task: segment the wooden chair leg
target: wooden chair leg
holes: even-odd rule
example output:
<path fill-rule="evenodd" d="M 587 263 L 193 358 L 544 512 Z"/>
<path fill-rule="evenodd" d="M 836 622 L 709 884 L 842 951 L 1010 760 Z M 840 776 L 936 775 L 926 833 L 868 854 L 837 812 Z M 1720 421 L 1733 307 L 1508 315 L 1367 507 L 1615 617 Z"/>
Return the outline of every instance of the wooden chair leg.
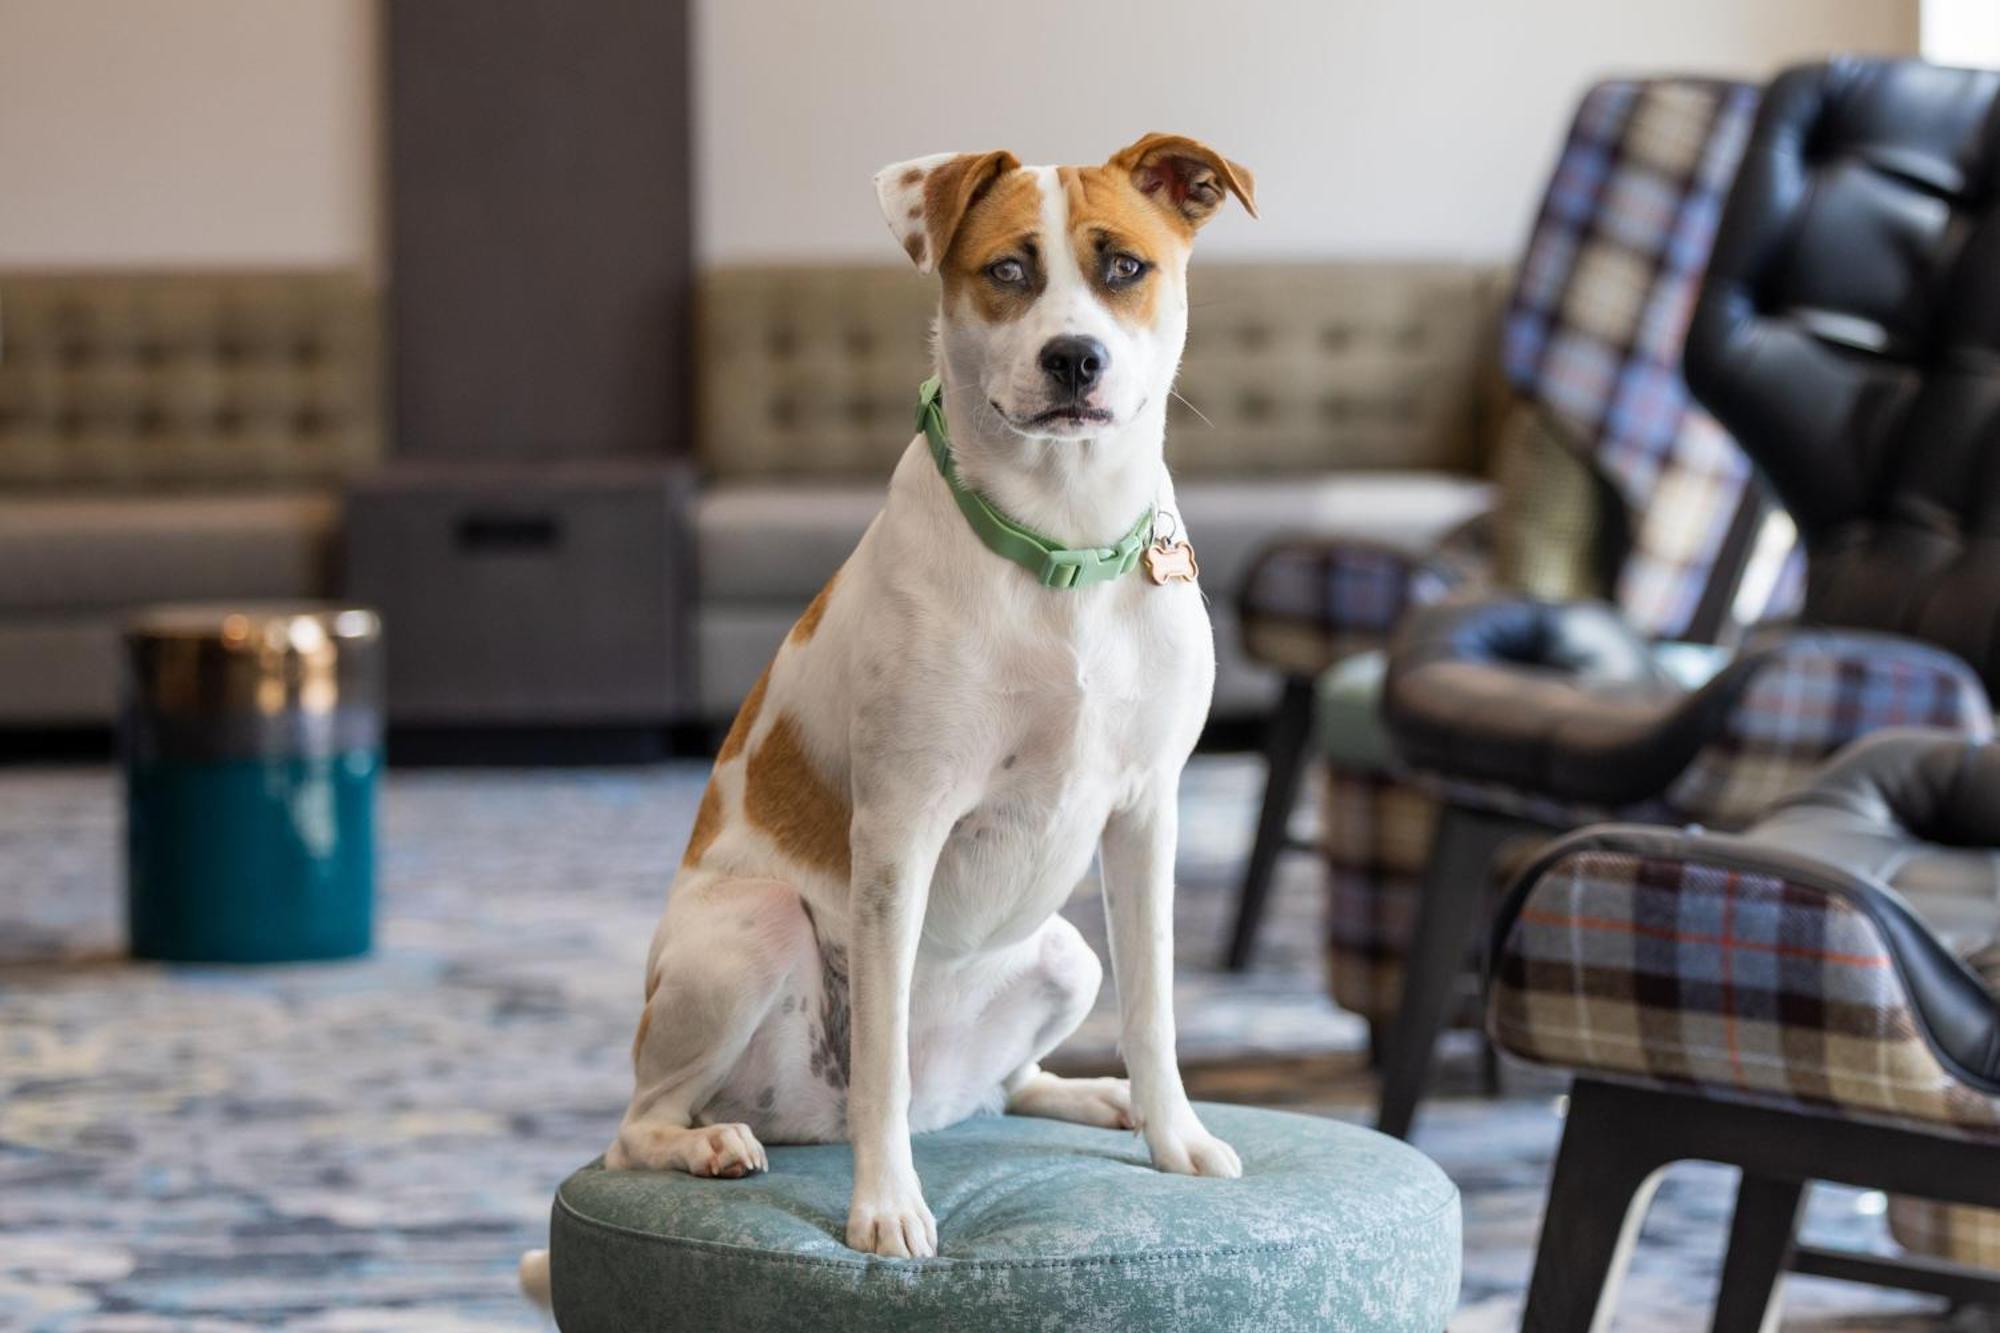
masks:
<path fill-rule="evenodd" d="M 1739 1186 L 1721 1283 L 1711 1328 L 1714 1333 L 1760 1333 L 1775 1312 L 1778 1282 L 1790 1262 L 1805 1191 L 1804 1182 L 1762 1176 L 1746 1170 Z"/>
<path fill-rule="evenodd" d="M 1581 1079 L 1572 1090 L 1569 1113 L 1555 1167 L 1522 1326 L 1523 1333 L 1592 1333 L 1608 1327 L 1618 1287 L 1647 1209 L 1668 1161 L 1646 1150 L 1647 1124 L 1616 1097 L 1604 1097 L 1602 1086 Z"/>
<path fill-rule="evenodd" d="M 1453 1004 L 1471 942 L 1486 923 L 1487 884 L 1495 851 L 1518 827 L 1511 822 L 1446 805 L 1443 809 L 1422 888 L 1409 955 L 1405 960 L 1403 993 L 1382 1058 L 1383 1069 L 1377 1129 L 1394 1137 L 1407 1138 L 1431 1068 L 1435 1045 Z"/>
<path fill-rule="evenodd" d="M 1522 1328 L 1533 1333 L 1600 1333 L 1609 1323 L 1616 1288 L 1650 1194 L 1664 1167 L 1675 1161 L 1698 1159 L 1738 1166 L 1743 1172 L 1713 1325 L 1721 1333 L 1746 1333 L 1776 1325 L 1775 1287 L 1782 1271 L 1935 1294 L 1956 1302 L 2000 1305 L 2000 1281 L 1988 1271 L 1942 1260 L 1830 1250 L 1797 1244 L 1796 1231 L 1807 1181 L 1818 1179 L 1986 1208 L 2000 1208 L 2000 1176 L 1986 1168 L 1990 1147 L 1919 1127 L 1902 1128 L 1606 1082 L 1581 1073 L 1572 1085 L 1569 1113 L 1552 1183 Z"/>
<path fill-rule="evenodd" d="M 1267 782 L 1256 832 L 1240 894 L 1225 965 L 1232 971 L 1243 971 L 1250 963 L 1278 858 L 1290 845 L 1290 826 L 1304 772 L 1310 758 L 1316 682 L 1310 677 L 1287 677 L 1276 709 L 1270 721 L 1265 748 Z"/>

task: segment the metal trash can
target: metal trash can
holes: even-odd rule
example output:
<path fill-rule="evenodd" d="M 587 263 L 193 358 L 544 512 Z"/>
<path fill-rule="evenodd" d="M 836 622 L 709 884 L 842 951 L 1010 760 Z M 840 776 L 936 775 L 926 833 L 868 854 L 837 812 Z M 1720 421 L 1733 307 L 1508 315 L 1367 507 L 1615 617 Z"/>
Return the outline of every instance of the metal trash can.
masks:
<path fill-rule="evenodd" d="M 380 620 L 366 608 L 309 605 L 165 607 L 139 614 L 126 628 L 123 748 L 126 781 L 128 921 L 131 953 L 138 958 L 193 962 L 273 962 L 353 956 L 370 947 L 373 909 L 376 787 L 383 764 Z"/>

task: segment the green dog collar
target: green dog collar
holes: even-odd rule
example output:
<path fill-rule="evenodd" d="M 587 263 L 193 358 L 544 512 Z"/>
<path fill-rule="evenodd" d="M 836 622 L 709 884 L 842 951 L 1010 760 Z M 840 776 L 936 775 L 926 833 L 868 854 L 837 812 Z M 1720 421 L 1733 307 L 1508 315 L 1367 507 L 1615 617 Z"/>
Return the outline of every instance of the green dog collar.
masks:
<path fill-rule="evenodd" d="M 1002 515 L 961 480 L 953 463 L 943 409 L 941 380 L 934 375 L 920 386 L 917 423 L 927 438 L 937 468 L 970 526 L 990 550 L 1030 571 L 1044 587 L 1079 588 L 1119 579 L 1138 565 L 1151 536 L 1156 512 L 1150 505 L 1137 523 L 1116 545 L 1105 547 L 1065 548 Z"/>

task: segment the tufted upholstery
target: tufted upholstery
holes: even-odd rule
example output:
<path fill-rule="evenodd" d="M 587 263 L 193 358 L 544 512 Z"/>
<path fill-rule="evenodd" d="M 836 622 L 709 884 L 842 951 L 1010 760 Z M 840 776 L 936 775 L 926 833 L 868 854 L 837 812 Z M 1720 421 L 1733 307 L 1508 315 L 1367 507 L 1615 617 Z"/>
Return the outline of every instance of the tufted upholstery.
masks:
<path fill-rule="evenodd" d="M 382 451 L 376 296 L 364 280 L 348 273 L 92 273 L 0 274 L 0 488 L 149 490 L 187 486 L 311 485 L 334 482 L 372 463 Z"/>
<path fill-rule="evenodd" d="M 1359 468 L 1477 470 L 1477 430 L 1499 290 L 1491 269 L 1445 264 L 1210 265 L 1198 261 L 1191 275 L 1192 326 L 1168 430 L 1169 457 L 1178 475 L 1292 473 Z M 699 302 L 702 359 L 697 450 L 707 474 L 718 480 L 885 475 L 910 440 L 914 388 L 929 371 L 928 332 L 936 286 L 905 266 L 723 267 L 705 274 Z"/>
<path fill-rule="evenodd" d="M 119 621 L 134 604 L 155 600 L 298 599 L 328 595 L 339 519 L 338 483 L 372 464 L 383 452 L 377 294 L 363 278 L 342 272 L 188 272 L 0 273 L 0 726 L 100 724 L 114 715 Z"/>
<path fill-rule="evenodd" d="M 1468 266 L 1402 264 L 1231 265 L 1198 263 L 1190 275 L 1191 318 L 1186 352 L 1169 423 L 1169 457 L 1178 473 L 1292 472 L 1328 469 L 1433 469 L 1464 473 L 1481 468 L 1477 422 L 1494 408 L 1488 365 L 1502 287 L 1497 272 Z"/>
<path fill-rule="evenodd" d="M 2000 358 L 2000 72 L 1943 69 L 1916 63 L 1849 59 L 1787 72 L 1773 84 L 1731 201 L 1687 344 L 1688 376 L 1699 396 L 1757 459 L 1801 529 L 1811 555 L 1805 614 L 1816 622 L 1905 633 L 1945 647 L 1974 663 L 1990 689 L 2000 686 Z"/>

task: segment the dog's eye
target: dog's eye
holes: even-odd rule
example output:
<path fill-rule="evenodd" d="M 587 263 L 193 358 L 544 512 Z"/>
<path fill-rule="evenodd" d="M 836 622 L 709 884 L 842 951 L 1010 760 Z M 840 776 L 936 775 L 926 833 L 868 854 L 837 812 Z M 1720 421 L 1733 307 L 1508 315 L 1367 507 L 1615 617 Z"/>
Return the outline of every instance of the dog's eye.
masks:
<path fill-rule="evenodd" d="M 1130 254 L 1117 254 L 1110 257 L 1106 270 L 1107 281 L 1115 285 L 1129 283 L 1135 281 L 1146 273 L 1150 266 L 1144 261 Z"/>
<path fill-rule="evenodd" d="M 997 261 L 987 267 L 986 272 L 989 277 L 996 282 L 1005 285 L 1020 285 L 1026 281 L 1026 268 L 1020 260 L 1012 258 L 1006 258 Z"/>

